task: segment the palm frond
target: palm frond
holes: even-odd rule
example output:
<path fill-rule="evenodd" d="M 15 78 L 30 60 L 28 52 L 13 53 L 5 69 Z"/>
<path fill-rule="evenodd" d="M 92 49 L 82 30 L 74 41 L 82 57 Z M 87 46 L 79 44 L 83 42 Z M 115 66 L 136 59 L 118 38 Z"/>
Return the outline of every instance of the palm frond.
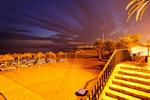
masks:
<path fill-rule="evenodd" d="M 127 11 L 130 7 L 131 6 L 136 2 L 138 1 L 136 0 L 131 0 L 128 4 L 126 8 Z"/>
<path fill-rule="evenodd" d="M 139 20 L 142 20 L 142 17 L 145 11 L 148 7 L 149 6 L 145 6 L 141 12 L 140 17 L 139 15 Z"/>
<path fill-rule="evenodd" d="M 150 1 L 147 1 L 144 3 L 143 4 L 137 12 L 136 18 L 136 22 L 137 21 L 142 17 L 144 12 L 141 12 L 144 10 L 145 12 L 145 8 L 149 6 L 148 5 Z"/>
<path fill-rule="evenodd" d="M 150 0 L 131 0 L 128 4 L 126 8 L 127 13 L 128 11 L 128 15 L 127 22 L 128 22 L 133 14 L 136 13 L 136 21 L 141 20 L 142 17 L 144 13 L 150 2 Z"/>

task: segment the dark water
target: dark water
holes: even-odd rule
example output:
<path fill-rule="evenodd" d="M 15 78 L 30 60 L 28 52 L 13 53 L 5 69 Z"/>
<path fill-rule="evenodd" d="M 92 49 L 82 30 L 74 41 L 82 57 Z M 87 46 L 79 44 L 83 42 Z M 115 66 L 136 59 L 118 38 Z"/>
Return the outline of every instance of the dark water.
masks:
<path fill-rule="evenodd" d="M 56 48 L 58 49 L 50 48 L 6 48 L 4 49 L 0 49 L 0 54 L 14 53 L 25 53 L 32 52 L 30 53 L 43 52 L 50 52 L 48 51 L 57 52 L 61 51 L 64 52 L 73 51 L 76 49 L 74 48 Z"/>

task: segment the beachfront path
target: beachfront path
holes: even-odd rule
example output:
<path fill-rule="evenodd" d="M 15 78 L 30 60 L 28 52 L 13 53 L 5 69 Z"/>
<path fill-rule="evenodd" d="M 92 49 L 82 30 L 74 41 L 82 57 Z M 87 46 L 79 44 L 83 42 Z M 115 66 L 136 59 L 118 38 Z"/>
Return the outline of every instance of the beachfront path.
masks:
<path fill-rule="evenodd" d="M 13 81 L 4 76 L 0 75 L 0 90 L 5 96 L 8 100 L 44 100 L 44 98 L 42 98 L 42 97 L 27 89 Z"/>
<path fill-rule="evenodd" d="M 0 92 L 2 92 L 8 99 L 9 100 L 55 100 L 76 100 L 75 91 L 83 87 L 87 81 L 93 78 L 98 75 L 99 71 L 99 70 L 93 68 L 89 68 L 90 66 L 91 60 L 87 61 L 88 60 L 82 61 L 83 63 L 79 62 L 81 61 L 75 62 L 48 64 L 41 65 L 40 67 L 36 66 L 28 68 L 21 69 L 19 72 L 18 70 L 14 71 L 4 72 L 0 73 Z M 96 63 L 95 61 L 94 64 Z"/>

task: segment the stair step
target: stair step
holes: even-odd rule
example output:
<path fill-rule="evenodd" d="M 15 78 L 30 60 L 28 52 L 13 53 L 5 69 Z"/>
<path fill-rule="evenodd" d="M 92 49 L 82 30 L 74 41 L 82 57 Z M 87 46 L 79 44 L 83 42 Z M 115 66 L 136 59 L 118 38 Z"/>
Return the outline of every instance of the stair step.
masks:
<path fill-rule="evenodd" d="M 140 78 L 132 76 L 123 75 L 117 74 L 115 77 L 115 79 L 126 80 L 124 81 L 134 82 L 146 85 L 150 85 L 150 80 L 148 79 Z"/>
<path fill-rule="evenodd" d="M 117 79 L 115 79 L 111 81 L 113 82 L 111 83 L 118 85 L 130 88 L 139 90 L 145 92 L 150 93 L 150 86 L 137 83 L 133 82 L 126 81 Z"/>
<path fill-rule="evenodd" d="M 132 68 L 136 68 L 147 69 L 149 67 L 143 66 L 139 66 L 138 64 L 138 67 L 135 63 L 129 64 L 125 64 L 127 63 L 123 64 L 120 64 L 120 67 L 125 67 Z M 150 69 L 149 68 L 149 70 L 150 70 Z"/>
<path fill-rule="evenodd" d="M 110 97 L 105 95 L 101 100 L 118 100 L 118 99 Z"/>
<path fill-rule="evenodd" d="M 120 74 L 121 74 L 125 75 L 138 77 L 148 79 L 150 79 L 150 74 L 141 72 L 134 71 L 128 70 L 121 70 L 117 72 Z"/>
<path fill-rule="evenodd" d="M 129 96 L 131 95 L 124 94 L 120 92 L 119 92 L 109 89 L 110 90 L 106 91 L 106 96 L 113 97 L 111 98 L 116 98 L 118 100 L 142 100 L 140 99 L 135 97 Z"/>
<path fill-rule="evenodd" d="M 132 68 L 133 67 L 140 68 L 144 68 L 148 69 L 148 68 L 144 63 L 142 67 L 140 63 L 140 66 L 139 63 L 133 62 L 129 62 L 127 63 L 123 63 L 119 64 L 121 68 L 122 67 L 128 67 Z M 150 70 L 150 69 L 149 68 L 149 70 Z"/>
<path fill-rule="evenodd" d="M 142 68 L 141 66 L 141 68 L 137 67 L 120 67 L 120 69 L 127 70 L 133 70 L 139 72 L 150 73 L 150 70 L 146 68 Z"/>
<path fill-rule="evenodd" d="M 150 94 L 148 93 L 147 93 L 133 89 L 121 86 L 113 84 L 112 83 L 109 87 L 109 89 L 123 93 L 134 97 L 139 98 L 143 100 L 150 100 Z M 133 100 L 132 98 L 131 100 Z"/>
<path fill-rule="evenodd" d="M 122 64 L 118 64 L 115 68 L 112 75 L 109 77 L 111 77 L 108 81 L 105 88 L 104 89 L 101 95 L 99 100 L 132 100 L 150 100 L 150 66 L 145 66 L 147 65 L 141 66 L 140 66 L 133 64 L 132 65 L 127 63 L 120 63 Z"/>

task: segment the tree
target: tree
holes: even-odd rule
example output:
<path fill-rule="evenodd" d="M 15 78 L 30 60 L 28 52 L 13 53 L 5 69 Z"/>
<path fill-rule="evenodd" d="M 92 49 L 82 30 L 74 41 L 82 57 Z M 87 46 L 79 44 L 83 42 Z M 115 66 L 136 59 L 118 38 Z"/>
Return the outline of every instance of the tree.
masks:
<path fill-rule="evenodd" d="M 103 59 L 102 58 L 102 54 L 104 49 L 104 43 L 101 39 L 97 39 L 94 44 L 96 51 L 97 49 L 99 60 Z"/>
<path fill-rule="evenodd" d="M 128 47 L 123 43 L 124 42 L 119 41 L 117 42 L 116 43 L 116 49 L 124 49 Z"/>
<path fill-rule="evenodd" d="M 127 23 L 129 21 L 130 17 L 136 13 L 136 21 L 141 20 L 144 13 L 147 7 L 149 6 L 150 0 L 131 0 L 128 4 L 126 8 L 127 12 L 128 12 L 128 16 Z"/>
<path fill-rule="evenodd" d="M 109 59 L 110 56 L 116 48 L 116 44 L 115 41 L 111 40 L 105 40 L 104 43 L 104 49 L 102 53 L 102 58 L 107 59 Z"/>
<path fill-rule="evenodd" d="M 116 46 L 115 42 L 112 40 L 107 40 L 104 42 L 105 46 L 105 50 L 111 52 L 115 50 Z"/>
<path fill-rule="evenodd" d="M 140 34 L 129 34 L 127 35 L 126 35 L 120 38 L 120 42 L 126 47 L 130 47 L 131 45 L 135 45 L 139 43 L 140 43 L 140 36 L 141 38 Z"/>

